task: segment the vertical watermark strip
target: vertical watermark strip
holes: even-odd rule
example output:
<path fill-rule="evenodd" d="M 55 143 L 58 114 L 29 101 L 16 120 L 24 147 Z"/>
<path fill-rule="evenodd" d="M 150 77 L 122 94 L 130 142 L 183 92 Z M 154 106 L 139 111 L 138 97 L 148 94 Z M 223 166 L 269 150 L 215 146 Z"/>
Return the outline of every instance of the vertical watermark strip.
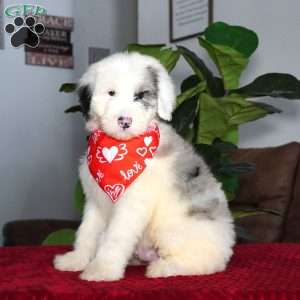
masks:
<path fill-rule="evenodd" d="M 0 49 L 4 49 L 4 4 L 4 0 L 0 0 Z"/>

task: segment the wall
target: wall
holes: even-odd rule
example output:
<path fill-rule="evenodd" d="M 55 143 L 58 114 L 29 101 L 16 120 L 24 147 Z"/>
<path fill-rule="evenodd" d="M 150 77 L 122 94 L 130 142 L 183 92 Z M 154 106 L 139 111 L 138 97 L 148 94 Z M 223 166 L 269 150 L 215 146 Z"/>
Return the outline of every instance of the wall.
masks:
<path fill-rule="evenodd" d="M 73 37 L 75 56 L 75 69 L 71 70 L 36 66 L 29 66 L 24 64 L 24 48 L 16 49 L 12 48 L 6 34 L 5 49 L 0 51 L 0 95 L 1 99 L 0 118 L 0 192 L 0 228 L 8 221 L 19 219 L 36 218 L 79 218 L 73 207 L 73 195 L 74 185 L 77 179 L 77 171 L 78 161 L 85 148 L 85 135 L 81 115 L 65 115 L 63 110 L 74 103 L 75 96 L 58 93 L 58 87 L 65 82 L 74 82 L 82 73 L 88 64 L 87 50 L 88 46 L 107 47 L 114 51 L 125 48 L 128 42 L 136 42 L 136 1 L 128 1 L 126 6 L 125 0 L 117 6 L 117 1 L 78 1 L 67 0 L 35 1 L 31 0 L 24 3 L 39 4 L 45 7 L 49 14 L 75 17 L 75 30 Z M 6 0 L 4 6 L 21 2 Z M 0 246 L 2 237 L 0 233 Z"/>
<path fill-rule="evenodd" d="M 76 69 L 75 72 L 76 78 L 79 78 L 88 66 L 88 47 L 98 47 L 110 49 L 110 53 L 123 50 L 126 48 L 128 43 L 133 43 L 137 41 L 137 0 L 128 0 L 124 1 L 116 0 L 89 0 L 87 5 L 85 1 L 75 0 L 74 5 L 75 17 L 77 26 L 74 37 L 74 44 L 76 45 L 75 54 Z"/>
<path fill-rule="evenodd" d="M 1 102 L 0 135 L 0 189 L 1 193 L 0 210 L 0 228 L 7 221 L 18 219 L 35 218 L 74 218 L 75 214 L 71 201 L 76 170 L 74 161 L 78 159 L 77 142 L 73 137 L 77 127 L 75 119 L 65 116 L 63 111 L 72 101 L 72 97 L 58 93 L 58 89 L 61 83 L 73 81 L 73 70 L 24 65 L 25 56 L 23 47 L 18 49 L 12 48 L 6 34 L 5 43 L 5 50 L 0 50 Z M 51 1 L 34 1 L 30 3 L 39 4 L 45 7 L 49 14 L 67 16 L 73 16 L 72 0 L 53 0 Z M 15 1 L 5 1 L 4 6 L 15 4 Z"/>
<path fill-rule="evenodd" d="M 260 74 L 271 72 L 282 72 L 291 73 L 300 78 L 300 67 L 299 63 L 300 43 L 300 20 L 299 16 L 300 2 L 292 0 L 283 1 L 279 0 L 266 1 L 256 0 L 214 0 L 214 21 L 223 21 L 248 27 L 256 31 L 260 38 L 260 45 L 247 70 L 243 75 L 241 84 L 247 83 Z M 295 140 L 300 142 L 300 101 L 274 100 L 263 100 L 275 105 L 283 110 L 282 115 L 273 115 L 257 121 L 241 126 L 240 146 L 245 147 L 249 146 L 260 147 L 280 144 Z M 168 1 L 154 0 L 150 1 L 144 0 L 138 0 L 138 42 L 143 43 L 169 43 L 169 12 Z M 189 67 L 181 60 L 173 73 L 175 81 L 178 82 L 191 72 Z M 207 55 L 200 50 L 195 38 L 178 43 L 194 50 L 208 60 Z"/>

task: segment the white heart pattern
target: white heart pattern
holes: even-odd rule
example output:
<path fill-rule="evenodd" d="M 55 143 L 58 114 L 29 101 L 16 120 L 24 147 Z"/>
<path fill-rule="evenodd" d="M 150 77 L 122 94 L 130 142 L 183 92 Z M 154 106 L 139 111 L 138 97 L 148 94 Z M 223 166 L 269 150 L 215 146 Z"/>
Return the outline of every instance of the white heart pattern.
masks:
<path fill-rule="evenodd" d="M 118 148 L 119 147 L 113 146 L 110 148 L 105 147 L 102 149 L 102 153 L 104 157 L 108 162 L 109 163 L 111 163 L 114 159 L 118 153 Z"/>
<path fill-rule="evenodd" d="M 104 191 L 106 192 L 113 202 L 115 202 L 123 193 L 125 189 L 124 185 L 120 184 L 115 184 L 113 185 L 105 185 L 104 187 Z"/>
<path fill-rule="evenodd" d="M 144 157 L 147 153 L 147 148 L 145 147 L 140 147 L 136 149 L 136 153 L 142 157 Z"/>
<path fill-rule="evenodd" d="M 153 158 L 155 152 L 157 148 L 158 147 L 150 147 L 149 150 Z"/>
<path fill-rule="evenodd" d="M 144 137 L 144 143 L 147 147 L 151 144 L 153 139 L 152 136 L 146 136 L 148 137 Z"/>

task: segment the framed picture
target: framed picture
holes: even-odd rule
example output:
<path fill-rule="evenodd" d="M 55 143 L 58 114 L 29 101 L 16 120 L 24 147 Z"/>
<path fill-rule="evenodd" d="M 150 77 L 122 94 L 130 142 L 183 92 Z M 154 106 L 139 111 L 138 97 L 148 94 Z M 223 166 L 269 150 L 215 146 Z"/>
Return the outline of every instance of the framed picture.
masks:
<path fill-rule="evenodd" d="M 186 39 L 191 38 L 198 35 L 205 30 L 208 25 L 212 23 L 213 17 L 213 0 L 169 0 L 170 6 L 170 41 L 174 42 Z"/>

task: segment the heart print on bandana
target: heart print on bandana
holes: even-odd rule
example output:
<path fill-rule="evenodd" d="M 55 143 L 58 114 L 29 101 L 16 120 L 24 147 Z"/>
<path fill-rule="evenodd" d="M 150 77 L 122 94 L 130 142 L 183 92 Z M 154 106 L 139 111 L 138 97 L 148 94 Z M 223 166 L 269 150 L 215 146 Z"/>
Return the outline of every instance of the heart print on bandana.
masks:
<path fill-rule="evenodd" d="M 148 150 L 146 147 L 140 147 L 136 149 L 136 153 L 142 157 L 143 157 L 147 154 Z"/>
<path fill-rule="evenodd" d="M 147 147 L 152 143 L 153 139 L 152 136 L 147 136 L 145 137 L 144 138 L 144 145 L 145 143 L 146 147 L 140 147 L 136 149 L 137 154 L 141 156 L 141 157 L 145 157 L 148 151 L 149 150 L 152 156 L 153 156 L 156 150 L 156 147 Z"/>
<path fill-rule="evenodd" d="M 104 190 L 109 196 L 112 200 L 113 201 L 122 195 L 125 189 L 124 185 L 120 184 L 114 184 L 113 186 L 109 185 L 104 186 Z"/>
<path fill-rule="evenodd" d="M 104 147 L 102 150 L 102 154 L 109 164 L 110 163 L 111 163 L 118 153 L 118 147 L 114 146 L 113 146 L 110 148 Z"/>
<path fill-rule="evenodd" d="M 157 125 L 151 125 L 144 134 L 125 141 L 118 140 L 106 134 L 101 130 L 97 130 L 92 133 L 89 138 L 88 145 L 87 161 L 90 172 L 99 186 L 113 202 L 116 202 L 124 193 L 128 187 L 136 178 L 142 174 L 150 160 L 153 158 L 159 145 L 159 130 Z"/>
<path fill-rule="evenodd" d="M 98 147 L 97 149 L 96 158 L 98 159 L 100 163 L 110 163 L 114 160 L 123 160 L 125 156 L 128 152 L 127 149 L 126 144 L 122 143 L 111 147 Z"/>
<path fill-rule="evenodd" d="M 149 146 L 152 142 L 152 137 L 151 136 L 147 136 L 144 138 L 144 142 L 146 146 Z"/>

